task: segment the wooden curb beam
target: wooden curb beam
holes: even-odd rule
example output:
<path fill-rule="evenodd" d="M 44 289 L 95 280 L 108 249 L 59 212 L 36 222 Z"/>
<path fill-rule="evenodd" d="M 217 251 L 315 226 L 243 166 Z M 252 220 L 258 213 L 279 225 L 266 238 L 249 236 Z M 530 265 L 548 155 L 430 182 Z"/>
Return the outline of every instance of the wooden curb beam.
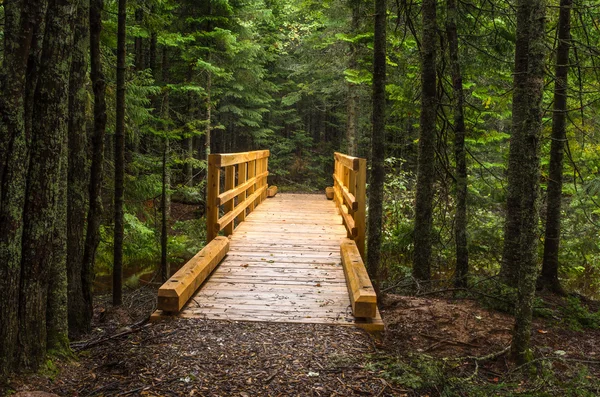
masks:
<path fill-rule="evenodd" d="M 267 190 L 267 197 L 270 198 L 275 197 L 275 194 L 276 196 L 278 190 L 277 186 L 269 186 Z"/>
<path fill-rule="evenodd" d="M 162 285 L 158 291 L 158 309 L 167 312 L 179 312 L 195 292 L 211 273 L 225 256 L 229 250 L 229 238 L 222 236 L 218 236 L 209 243 L 168 280 L 167 282 Z"/>
<path fill-rule="evenodd" d="M 353 312 L 354 317 L 373 318 L 377 317 L 377 297 L 356 244 L 353 240 L 346 238 L 341 244 L 340 251 L 349 294 Z"/>
<path fill-rule="evenodd" d="M 326 187 L 325 193 L 328 200 L 333 200 L 335 192 L 333 187 Z"/>

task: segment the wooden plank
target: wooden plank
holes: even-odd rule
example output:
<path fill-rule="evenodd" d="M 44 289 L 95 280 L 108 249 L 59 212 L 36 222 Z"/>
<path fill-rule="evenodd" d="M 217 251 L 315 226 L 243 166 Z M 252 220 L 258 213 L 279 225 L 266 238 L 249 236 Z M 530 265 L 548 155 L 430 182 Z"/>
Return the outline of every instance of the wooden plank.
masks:
<path fill-rule="evenodd" d="M 290 291 L 290 285 L 266 285 L 250 283 L 211 282 L 202 287 L 202 293 L 233 291 L 247 291 L 257 293 L 285 293 Z M 313 285 L 296 285 L 293 289 L 294 293 L 310 294 L 328 296 L 330 292 L 344 293 L 347 288 L 345 285 L 335 286 L 317 286 L 318 282 Z"/>
<path fill-rule="evenodd" d="M 225 167 L 225 191 L 231 191 L 235 186 L 235 167 L 236 166 L 233 165 Z M 233 234 L 234 228 L 234 223 L 235 217 L 233 217 L 230 222 L 223 226 L 219 226 L 224 230 L 226 236 Z M 234 200 L 230 200 L 224 203 L 224 210 L 226 214 L 234 210 Z"/>
<path fill-rule="evenodd" d="M 215 227 L 217 230 L 221 230 L 227 225 L 231 222 L 243 211 L 258 197 L 262 194 L 264 190 L 267 190 L 265 185 L 258 190 L 253 193 L 247 200 L 242 203 L 238 204 L 233 210 L 227 213 L 216 222 Z"/>
<path fill-rule="evenodd" d="M 216 237 L 189 261 L 166 282 L 159 288 L 158 295 L 158 308 L 165 311 L 178 312 L 215 268 L 229 250 L 229 240 L 225 237 Z"/>
<path fill-rule="evenodd" d="M 350 156 L 338 152 L 334 152 L 334 157 L 339 163 L 345 167 L 351 169 L 349 170 L 357 171 L 359 167 L 359 158 Z"/>
<path fill-rule="evenodd" d="M 238 186 L 231 190 L 227 190 L 219 195 L 217 199 L 217 204 L 221 205 L 237 196 L 239 197 L 241 194 L 245 194 L 246 191 L 260 178 L 268 175 L 268 171 L 263 173 L 257 177 L 256 176 L 246 181 L 242 184 Z M 248 163 L 243 163 L 239 166 L 243 165 L 247 172 Z"/>
<path fill-rule="evenodd" d="M 288 291 L 271 291 L 227 290 L 210 291 L 208 292 L 202 289 L 189 301 L 188 306 L 192 305 L 192 301 L 194 302 L 223 300 L 236 301 L 261 301 L 265 302 L 284 301 L 299 303 L 312 301 L 319 302 L 323 302 L 341 300 L 345 300 L 350 304 L 347 291 L 332 291 L 326 294 L 315 292 L 311 293 L 299 291 L 297 292 L 288 287 Z"/>
<path fill-rule="evenodd" d="M 275 197 L 275 194 L 276 196 L 278 190 L 277 186 L 269 186 L 267 190 L 267 197 L 270 198 Z"/>
<path fill-rule="evenodd" d="M 355 242 L 347 238 L 341 245 L 340 250 L 342 258 L 342 262 L 347 282 L 347 286 L 353 311 L 354 317 L 363 317 L 372 318 L 376 317 L 377 305 L 377 298 L 363 262 Z"/>
<path fill-rule="evenodd" d="M 284 262 L 280 261 L 276 262 L 269 262 L 252 260 L 232 259 L 234 258 L 225 260 L 218 268 L 249 267 L 264 270 L 272 269 L 313 270 L 311 269 L 320 270 L 327 270 L 332 271 L 342 269 L 341 263 L 331 262 L 312 263 L 300 262 Z"/>
<path fill-rule="evenodd" d="M 346 226 L 349 236 L 353 237 L 357 235 L 358 231 L 356 227 L 354 219 L 349 215 L 347 206 L 341 202 L 342 198 L 341 198 L 340 194 L 336 194 L 335 201 L 337 202 L 340 213 L 343 219 L 344 225 Z"/>
<path fill-rule="evenodd" d="M 220 188 L 220 168 L 215 163 L 216 159 L 215 155 L 209 155 L 208 164 L 207 198 L 207 211 L 206 215 L 207 233 L 207 242 L 211 241 L 219 234 L 220 229 L 214 226 L 218 220 L 219 210 L 219 206 L 215 204 Z"/>
<path fill-rule="evenodd" d="M 357 210 L 358 208 L 358 203 L 355 198 L 353 194 L 350 193 L 347 187 L 346 187 L 344 183 L 337 175 L 333 174 L 333 177 L 334 181 L 339 187 L 345 202 L 347 206 L 353 210 Z"/>
<path fill-rule="evenodd" d="M 215 158 L 215 164 L 219 167 L 223 167 L 240 164 L 240 163 L 252 161 L 264 158 L 269 157 L 271 151 L 267 150 L 261 150 L 257 151 L 235 153 L 219 154 L 214 154 Z"/>

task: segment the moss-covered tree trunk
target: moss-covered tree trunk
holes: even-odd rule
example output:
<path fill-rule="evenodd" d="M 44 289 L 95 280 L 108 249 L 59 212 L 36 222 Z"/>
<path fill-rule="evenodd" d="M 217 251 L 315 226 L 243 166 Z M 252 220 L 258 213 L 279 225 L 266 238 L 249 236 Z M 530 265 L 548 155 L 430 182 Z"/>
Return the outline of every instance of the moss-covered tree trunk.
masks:
<path fill-rule="evenodd" d="M 531 322 L 536 283 L 538 272 L 538 246 L 540 171 L 540 142 L 542 130 L 542 101 L 544 82 L 544 65 L 546 52 L 545 29 L 546 0 L 520 0 L 517 5 L 518 23 L 525 23 L 529 24 L 526 80 L 522 89 L 515 89 L 513 96 L 524 96 L 516 102 L 520 103 L 526 108 L 522 110 L 524 117 L 518 124 L 512 126 L 522 136 L 520 154 L 511 165 L 518 166 L 518 171 L 512 170 L 518 176 L 515 180 L 520 182 L 521 199 L 520 268 L 518 274 L 518 299 L 515 315 L 515 323 L 511 348 L 512 355 L 517 361 L 523 363 L 531 358 L 530 345 Z M 511 151 L 514 145 L 511 141 Z"/>
<path fill-rule="evenodd" d="M 358 109 L 358 102 L 359 98 L 358 93 L 358 88 L 355 83 L 348 82 L 347 85 L 348 94 L 347 99 L 347 128 L 346 135 L 348 154 L 352 156 L 357 156 Z M 348 3 L 352 13 L 350 34 L 357 34 L 360 27 L 360 10 L 361 0 L 350 0 Z M 358 46 L 354 43 L 350 42 L 349 45 L 350 56 L 348 66 L 351 69 L 357 69 L 358 65 Z"/>
<path fill-rule="evenodd" d="M 68 301 L 68 276 L 67 272 L 68 244 L 68 206 L 68 182 L 69 162 L 68 158 L 69 152 L 68 134 L 64 134 L 63 144 L 61 150 L 58 196 L 56 207 L 56 215 L 52 242 L 51 257 L 48 281 L 48 297 L 46 321 L 47 333 L 47 349 L 58 354 L 65 354 L 69 349 L 69 324 Z"/>
<path fill-rule="evenodd" d="M 116 109 L 116 120 L 114 150 L 115 176 L 114 179 L 115 186 L 114 197 L 114 233 L 113 278 L 113 305 L 118 306 L 122 304 L 122 280 L 123 258 L 124 224 L 124 183 L 125 161 L 125 98 L 126 50 L 126 0 L 118 0 L 118 26 L 117 49 L 117 86 Z"/>
<path fill-rule="evenodd" d="M 566 137 L 567 100 L 570 43 L 571 39 L 570 28 L 571 11 L 573 4 L 573 0 L 561 0 L 560 6 L 558 32 L 558 46 L 556 52 L 556 58 L 554 96 L 554 106 L 553 113 L 548 185 L 547 192 L 547 202 L 546 223 L 542 271 L 538 283 L 545 288 L 559 294 L 565 294 L 558 278 L 562 191 L 563 177 L 563 156 Z"/>
<path fill-rule="evenodd" d="M 17 0 L 3 4 L 5 14 L 3 60 L 0 79 L 0 118 L 0 292 L 0 375 L 6 374 L 14 367 L 17 348 L 19 293 L 21 277 L 21 266 L 23 219 L 27 173 L 28 173 L 30 137 L 25 130 L 25 101 L 26 79 L 30 52 L 36 38 L 35 30 L 42 22 L 41 18 L 47 4 L 45 0 L 26 2 Z"/>
<path fill-rule="evenodd" d="M 169 192 L 170 186 L 170 171 L 168 167 L 169 150 L 170 152 L 168 132 L 170 127 L 170 113 L 169 92 L 167 87 L 169 79 L 169 61 L 167 47 L 165 46 L 163 50 L 162 81 L 165 86 L 165 92 L 163 102 L 162 117 L 166 122 L 163 133 L 165 134 L 163 139 L 162 172 L 161 207 L 161 278 L 164 283 L 168 280 L 170 273 L 168 258 L 168 221 L 170 214 L 170 196 Z"/>
<path fill-rule="evenodd" d="M 26 199 L 24 207 L 20 288 L 19 299 L 19 342 L 18 361 L 22 368 L 38 368 L 45 356 L 47 332 L 46 319 L 48 314 L 53 317 L 56 313 L 47 313 L 47 304 L 54 232 L 57 216 L 61 179 L 60 161 L 67 131 L 68 107 L 68 93 L 71 55 L 73 14 L 76 9 L 76 0 L 51 0 L 48 4 L 47 19 L 38 80 L 34 98 L 34 113 L 31 152 L 27 181 Z"/>
<path fill-rule="evenodd" d="M 519 271 L 521 256 L 522 222 L 522 210 L 523 183 L 521 169 L 525 135 L 525 131 L 522 126 L 527 118 L 528 105 L 526 95 L 528 80 L 529 39 L 531 4 L 527 1 L 518 3 L 514 75 L 513 84 L 512 129 L 511 133 L 507 177 L 508 181 L 507 192 L 506 217 L 504 229 L 504 244 L 500 275 L 503 282 L 513 287 L 517 287 L 518 283 Z"/>
<path fill-rule="evenodd" d="M 436 41 L 437 33 L 436 0 L 423 0 L 421 10 L 423 27 L 421 45 L 421 81 L 422 87 L 419 143 L 415 211 L 415 219 L 413 237 L 414 242 L 413 275 L 417 280 L 428 280 L 431 276 L 430 266 L 432 247 L 432 219 L 435 171 L 435 152 L 436 130 L 437 102 L 436 75 Z"/>
<path fill-rule="evenodd" d="M 383 201 L 383 192 L 385 176 L 384 162 L 385 154 L 385 111 L 386 97 L 385 93 L 386 75 L 386 40 L 387 6 L 386 0 L 375 0 L 375 23 L 373 71 L 373 82 L 372 103 L 373 107 L 372 116 L 371 149 L 371 171 L 369 177 L 368 195 L 369 199 L 367 262 L 367 267 L 377 290 L 378 287 L 382 233 Z"/>
<path fill-rule="evenodd" d="M 104 4 L 104 0 L 91 0 L 90 7 L 90 74 L 94 96 L 94 115 L 93 130 L 91 136 L 91 156 L 87 224 L 83 261 L 81 269 L 81 286 L 84 303 L 81 307 L 79 326 L 78 332 L 84 333 L 89 331 L 93 312 L 92 288 L 93 276 L 93 268 L 96 252 L 100 239 L 100 226 L 103 212 L 101 194 L 103 179 L 104 148 L 106 124 L 105 80 L 102 68 L 100 49 L 100 35 L 102 28 L 101 13 Z"/>
<path fill-rule="evenodd" d="M 463 83 L 460 64 L 457 25 L 458 12 L 456 0 L 447 0 L 447 21 L 446 26 L 454 100 L 453 108 L 454 150 L 456 169 L 455 176 L 456 180 L 455 187 L 456 209 L 454 226 L 455 230 L 456 266 L 454 278 L 455 287 L 466 287 L 468 270 L 469 270 L 467 239 L 467 171 L 465 143 L 464 100 Z"/>
<path fill-rule="evenodd" d="M 75 20 L 69 93 L 68 156 L 68 186 L 67 231 L 68 293 L 69 332 L 71 336 L 77 336 L 87 330 L 86 301 L 83 295 L 82 270 L 85 247 L 85 226 L 88 208 L 89 184 L 88 150 L 86 114 L 87 100 L 87 77 L 89 50 L 89 0 L 80 0 Z"/>

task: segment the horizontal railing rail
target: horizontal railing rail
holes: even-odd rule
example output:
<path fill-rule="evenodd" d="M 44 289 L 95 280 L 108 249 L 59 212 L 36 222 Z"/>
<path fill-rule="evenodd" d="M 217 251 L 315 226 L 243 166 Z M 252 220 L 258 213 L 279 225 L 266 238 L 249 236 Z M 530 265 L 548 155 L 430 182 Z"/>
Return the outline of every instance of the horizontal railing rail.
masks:
<path fill-rule="evenodd" d="M 270 155 L 269 150 L 260 150 L 258 151 L 209 155 L 208 164 L 207 209 L 207 243 L 212 240 L 223 230 L 226 235 L 232 235 L 237 221 L 238 225 L 245 220 L 246 215 L 253 211 L 256 206 L 266 199 L 267 193 L 268 159 Z M 224 169 L 224 186 L 221 187 L 221 169 Z M 223 205 L 224 214 L 220 216 L 220 209 Z"/>
<path fill-rule="evenodd" d="M 350 156 L 337 152 L 333 154 L 335 161 L 333 177 L 334 183 L 334 200 L 342 218 L 348 233 L 348 238 L 355 241 L 361 256 L 364 258 L 365 242 L 366 216 L 366 159 Z"/>

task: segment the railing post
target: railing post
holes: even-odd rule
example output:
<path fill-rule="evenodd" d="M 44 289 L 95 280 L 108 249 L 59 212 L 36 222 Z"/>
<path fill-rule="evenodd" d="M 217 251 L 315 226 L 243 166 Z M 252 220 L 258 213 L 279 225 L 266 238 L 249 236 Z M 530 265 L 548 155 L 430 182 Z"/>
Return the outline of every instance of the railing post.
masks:
<path fill-rule="evenodd" d="M 268 161 L 269 157 L 265 157 L 264 160 L 264 170 L 265 172 L 268 171 Z M 264 179 L 264 185 L 267 185 L 268 185 L 268 181 L 268 176 L 265 176 Z M 266 188 L 263 194 L 264 197 L 263 200 L 266 200 L 267 196 L 267 191 Z M 267 186 L 267 190 L 268 188 L 268 186 Z"/>
<path fill-rule="evenodd" d="M 225 191 L 232 190 L 235 186 L 235 165 L 225 167 Z M 234 207 L 234 200 L 233 198 L 224 204 L 224 209 L 225 213 L 233 211 Z M 226 236 L 233 234 L 234 228 L 234 219 L 229 224 L 225 226 L 224 231 Z"/>
<path fill-rule="evenodd" d="M 244 162 L 239 164 L 238 169 L 238 181 L 237 186 L 241 185 L 247 181 L 248 173 L 248 162 Z M 240 213 L 237 218 L 238 224 L 245 221 L 246 215 L 246 209 Z M 238 200 L 238 204 L 243 203 L 247 196 L 245 190 L 237 196 Z"/>
<path fill-rule="evenodd" d="M 248 162 L 248 179 L 252 179 L 253 178 L 257 175 L 256 170 L 256 160 L 251 160 L 253 161 Z M 255 192 L 256 188 L 256 183 L 253 184 L 253 185 L 248 188 L 248 196 L 250 196 Z M 249 213 L 253 211 L 255 207 L 254 201 L 249 204 Z"/>
<path fill-rule="evenodd" d="M 219 194 L 220 186 L 220 168 L 216 161 L 219 157 L 215 155 L 209 155 L 208 162 L 207 200 L 206 204 L 207 208 L 206 213 L 206 225 L 207 231 L 206 242 L 207 244 L 215 238 L 218 234 L 218 227 L 217 225 L 219 213 L 219 207 L 217 202 L 217 198 Z"/>
<path fill-rule="evenodd" d="M 358 234 L 355 240 L 359 251 L 364 261 L 365 259 L 365 243 L 366 221 L 366 184 L 367 160 L 361 158 L 359 161 L 359 168 L 356 177 L 355 185 L 356 187 L 355 197 L 358 202 L 358 208 L 354 215 L 355 225 L 356 225 Z"/>

